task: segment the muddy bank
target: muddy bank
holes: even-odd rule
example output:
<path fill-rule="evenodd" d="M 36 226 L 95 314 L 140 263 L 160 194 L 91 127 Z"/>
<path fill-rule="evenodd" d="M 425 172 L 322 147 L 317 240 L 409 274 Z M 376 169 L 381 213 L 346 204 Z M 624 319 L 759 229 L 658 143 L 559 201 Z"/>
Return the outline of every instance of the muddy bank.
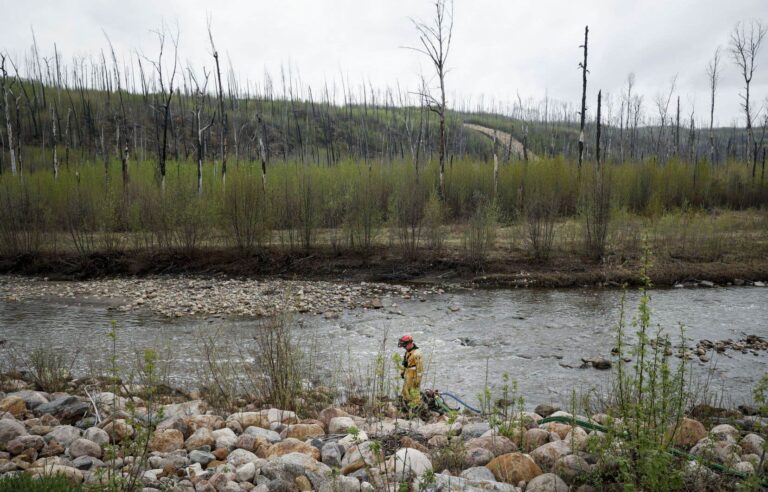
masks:
<path fill-rule="evenodd" d="M 577 256 L 557 258 L 547 263 L 540 263 L 516 254 L 495 255 L 481 264 L 468 261 L 457 251 L 438 256 L 427 255 L 414 259 L 406 259 L 384 248 L 368 253 L 335 253 L 331 250 L 317 249 L 306 252 L 288 252 L 277 250 L 265 250 L 259 254 L 248 255 L 234 249 L 203 250 L 190 253 L 156 253 L 145 251 L 133 251 L 114 253 L 95 253 L 87 256 L 49 253 L 0 258 L 0 273 L 47 277 L 53 280 L 79 280 L 117 276 L 145 276 L 167 274 L 223 275 L 262 278 L 424 283 L 433 284 L 451 283 L 477 287 L 529 287 L 560 288 L 564 287 L 642 285 L 639 259 L 613 258 L 598 262 Z M 719 285 L 768 281 L 768 258 L 728 259 L 713 261 L 696 258 L 654 258 L 649 274 L 656 286 L 669 287 L 694 281 L 707 281 Z"/>

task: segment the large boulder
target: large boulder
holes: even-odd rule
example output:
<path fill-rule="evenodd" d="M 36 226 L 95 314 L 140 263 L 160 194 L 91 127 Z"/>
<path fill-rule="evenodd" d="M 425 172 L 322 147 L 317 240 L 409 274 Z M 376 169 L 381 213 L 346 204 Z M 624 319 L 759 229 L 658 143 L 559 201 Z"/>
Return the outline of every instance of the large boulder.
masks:
<path fill-rule="evenodd" d="M 540 468 L 529 456 L 516 452 L 504 454 L 495 458 L 486 466 L 493 474 L 496 480 L 516 486 L 519 482 L 523 481 L 528 482 L 537 476 L 543 473 Z"/>
<path fill-rule="evenodd" d="M 365 490 L 358 479 L 348 476 L 338 476 L 330 480 L 326 481 L 318 488 L 318 492 L 360 492 L 361 490 Z"/>
<path fill-rule="evenodd" d="M 318 420 L 322 422 L 326 429 L 328 429 L 330 425 L 330 421 L 334 418 L 339 417 L 351 417 L 351 415 L 345 411 L 339 408 L 333 407 L 328 407 L 320 412 L 318 416 Z"/>
<path fill-rule="evenodd" d="M 23 423 L 11 418 L 0 419 L 0 444 L 5 444 L 22 435 L 27 435 L 27 431 Z"/>
<path fill-rule="evenodd" d="M 124 419 L 118 419 L 109 422 L 102 428 L 108 435 L 111 441 L 118 443 L 132 438 L 134 434 L 134 428 Z"/>
<path fill-rule="evenodd" d="M 261 412 L 238 412 L 228 416 L 226 421 L 235 421 L 239 423 L 243 429 L 245 429 L 252 426 L 265 429 L 270 429 L 270 423 L 268 417 Z"/>
<path fill-rule="evenodd" d="M 764 449 L 765 445 L 765 439 L 757 434 L 751 433 L 742 438 L 739 444 L 745 454 L 750 454 L 761 455 Z"/>
<path fill-rule="evenodd" d="M 549 442 L 550 435 L 548 431 L 540 428 L 535 428 L 524 431 L 522 442 L 524 451 L 529 452 Z"/>
<path fill-rule="evenodd" d="M 215 447 L 220 448 L 233 449 L 237 440 L 237 436 L 234 431 L 229 428 L 224 428 L 218 429 L 213 431 L 212 434 L 215 440 Z"/>
<path fill-rule="evenodd" d="M 313 423 L 314 424 L 293 424 L 288 426 L 285 431 L 285 437 L 292 437 L 301 440 L 305 440 L 309 438 L 321 437 L 325 435 L 325 431 L 321 425 Z"/>
<path fill-rule="evenodd" d="M 558 422 L 550 422 L 546 424 L 545 423 L 544 428 L 551 433 L 553 432 L 557 434 L 561 439 L 565 439 L 565 438 L 571 430 L 573 426 Z"/>
<path fill-rule="evenodd" d="M 260 459 L 253 453 L 249 451 L 242 449 L 237 449 L 228 454 L 227 458 L 227 462 L 234 467 L 237 468 L 247 463 L 254 462 Z"/>
<path fill-rule="evenodd" d="M 677 427 L 674 431 L 672 442 L 676 446 L 688 449 L 692 447 L 707 435 L 706 429 L 702 423 L 696 420 L 687 418 L 683 418 Z"/>
<path fill-rule="evenodd" d="M 431 477 L 424 477 L 415 483 L 414 489 L 439 492 L 482 492 L 486 491 L 505 492 L 520 492 L 520 489 L 512 485 L 502 482 L 483 480 L 476 480 L 463 477 L 457 477 L 447 474 L 436 474 Z"/>
<path fill-rule="evenodd" d="M 32 468 L 28 471 L 33 477 L 54 476 L 62 476 L 68 481 L 75 484 L 81 484 L 84 480 L 84 476 L 81 471 L 74 467 L 57 464 L 54 464 L 49 466 Z"/>
<path fill-rule="evenodd" d="M 558 459 L 571 453 L 571 449 L 569 443 L 566 441 L 555 441 L 543 445 L 537 448 L 530 453 L 531 457 L 541 469 L 549 472 L 553 470 L 554 466 Z"/>
<path fill-rule="evenodd" d="M 21 418 L 27 413 L 27 406 L 25 400 L 18 396 L 7 396 L 0 401 L 0 414 L 9 413 L 16 418 Z"/>
<path fill-rule="evenodd" d="M 150 441 L 149 446 L 152 451 L 163 453 L 167 453 L 184 448 L 184 436 L 179 430 L 173 429 L 166 429 L 166 430 L 155 432 Z"/>
<path fill-rule="evenodd" d="M 8 442 L 5 449 L 12 455 L 17 455 L 22 453 L 28 449 L 33 449 L 39 452 L 45 445 L 45 441 L 41 436 L 33 435 L 21 435 Z"/>
<path fill-rule="evenodd" d="M 739 441 L 740 436 L 739 432 L 736 428 L 731 425 L 727 424 L 721 424 L 716 426 L 711 429 L 709 434 L 718 440 L 728 440 L 735 443 Z"/>
<path fill-rule="evenodd" d="M 546 473 L 533 478 L 526 486 L 526 492 L 568 492 L 570 487 L 559 477 L 552 473 Z"/>
<path fill-rule="evenodd" d="M 331 419 L 328 426 L 328 430 L 329 434 L 346 434 L 351 428 L 356 427 L 355 421 L 351 417 L 341 416 L 339 417 L 335 417 Z"/>
<path fill-rule="evenodd" d="M 695 456 L 700 457 L 706 460 L 711 460 L 728 465 L 733 465 L 741 461 L 740 456 L 742 453 L 742 448 L 729 440 L 721 441 L 716 441 L 708 437 L 698 442 L 691 450 L 690 453 Z"/>
<path fill-rule="evenodd" d="M 280 442 L 273 444 L 267 451 L 267 457 L 269 458 L 282 456 L 291 453 L 300 453 L 308 455 L 318 461 L 321 459 L 320 450 L 311 445 L 293 438 L 288 438 Z"/>
<path fill-rule="evenodd" d="M 474 448 L 466 449 L 465 454 L 465 461 L 467 465 L 474 467 L 482 467 L 488 464 L 495 456 L 491 451 L 485 448 L 476 447 Z"/>
<path fill-rule="evenodd" d="M 264 416 L 266 416 L 270 424 L 282 424 L 287 425 L 299 423 L 299 419 L 293 411 L 271 408 L 271 409 L 259 411 Z"/>
<path fill-rule="evenodd" d="M 564 441 L 569 445 L 575 450 L 584 450 L 586 447 L 588 442 L 589 436 L 583 428 L 579 427 L 573 427 L 569 433 L 565 436 Z"/>
<path fill-rule="evenodd" d="M 376 451 L 376 446 L 369 440 L 358 445 L 354 445 L 348 448 L 342 459 L 341 466 L 345 468 L 353 464 L 360 462 L 365 465 L 372 466 L 379 464 L 381 457 Z"/>
<path fill-rule="evenodd" d="M 24 390 L 15 392 L 9 394 L 8 397 L 19 397 L 25 402 L 26 408 L 34 410 L 38 406 L 49 402 L 49 400 L 45 393 L 29 390 Z"/>
<path fill-rule="evenodd" d="M 408 481 L 421 476 L 428 472 L 432 471 L 432 463 L 428 456 L 420 451 L 410 448 L 401 448 L 387 461 L 387 469 L 394 473 L 395 480 L 398 482 Z"/>
<path fill-rule="evenodd" d="M 84 438 L 96 443 L 100 445 L 105 445 L 109 443 L 109 436 L 107 432 L 97 427 L 91 427 L 86 429 L 83 435 Z"/>
<path fill-rule="evenodd" d="M 476 438 L 481 436 L 490 430 L 490 426 L 488 422 L 474 422 L 467 424 L 463 425 L 461 429 L 461 434 L 463 438 L 468 439 Z"/>
<path fill-rule="evenodd" d="M 185 442 L 184 447 L 189 451 L 196 449 L 200 449 L 207 446 L 210 449 L 216 442 L 211 430 L 205 427 L 201 427 L 194 432 Z"/>
<path fill-rule="evenodd" d="M 272 444 L 280 442 L 282 440 L 280 436 L 277 432 L 271 430 L 256 426 L 251 426 L 245 429 L 244 434 L 264 439 Z"/>
<path fill-rule="evenodd" d="M 96 458 L 101 458 L 102 454 L 102 448 L 97 444 L 84 438 L 78 438 L 71 443 L 68 450 L 71 457 L 76 458 L 83 456 L 88 456 Z"/>
<path fill-rule="evenodd" d="M 71 424 L 78 421 L 89 412 L 90 404 L 80 401 L 76 396 L 65 395 L 47 403 L 41 404 L 34 409 L 35 414 L 40 415 L 48 414 L 54 416 L 63 424 Z"/>
<path fill-rule="evenodd" d="M 575 454 L 571 454 L 562 457 L 555 462 L 554 472 L 564 480 L 567 484 L 573 484 L 577 478 L 590 472 L 591 467 L 585 459 Z"/>
<path fill-rule="evenodd" d="M 344 447 L 338 444 L 331 442 L 329 442 L 324 444 L 321 450 L 321 454 L 322 462 L 327 465 L 332 467 L 339 468 L 341 467 L 341 461 L 345 451 Z"/>
<path fill-rule="evenodd" d="M 60 425 L 53 428 L 45 437 L 46 442 L 54 440 L 63 445 L 68 446 L 75 440 L 81 437 L 81 430 L 70 425 Z"/>
<path fill-rule="evenodd" d="M 465 470 L 461 472 L 460 476 L 468 480 L 477 481 L 485 480 L 486 481 L 495 481 L 495 478 L 493 474 L 489 469 L 484 466 L 475 466 Z"/>
<path fill-rule="evenodd" d="M 429 424 L 422 426 L 417 429 L 417 432 L 422 435 L 425 439 L 429 439 L 435 436 L 445 436 L 450 434 L 457 435 L 461 432 L 462 425 L 457 422 L 450 424 L 446 422 L 436 422 L 438 423 Z"/>
<path fill-rule="evenodd" d="M 493 453 L 495 457 L 517 451 L 517 446 L 508 438 L 501 436 L 485 436 L 487 437 L 482 437 L 470 439 L 465 443 L 465 447 L 469 449 L 478 447 L 486 449 Z"/>
<path fill-rule="evenodd" d="M 164 405 L 162 408 L 162 414 L 165 419 L 178 418 L 201 415 L 204 414 L 207 409 L 207 404 L 201 400 L 192 400 L 180 403 Z"/>

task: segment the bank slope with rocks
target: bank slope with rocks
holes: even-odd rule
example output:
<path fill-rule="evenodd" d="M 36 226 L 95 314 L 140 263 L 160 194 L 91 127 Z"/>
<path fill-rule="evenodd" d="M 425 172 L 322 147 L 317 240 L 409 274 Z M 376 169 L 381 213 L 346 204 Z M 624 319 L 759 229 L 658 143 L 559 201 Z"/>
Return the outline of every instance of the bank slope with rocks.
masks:
<path fill-rule="evenodd" d="M 355 407 L 329 407 L 310 418 L 303 418 L 291 411 L 274 408 L 256 409 L 247 407 L 233 413 L 217 414 L 200 399 L 162 405 L 162 417 L 148 443 L 146 461 L 127 452 L 127 444 L 140 436 L 144 401 L 106 392 L 93 393 L 88 397 L 21 389 L 0 395 L 0 474 L 61 475 L 76 484 L 103 486 L 108 475 L 134 474 L 145 492 L 168 490 L 176 492 L 301 491 L 345 492 L 372 490 L 396 490 L 399 482 L 410 481 L 415 491 L 516 491 L 537 492 L 578 490 L 582 492 L 597 490 L 586 482 L 598 469 L 600 457 L 588 450 L 589 441 L 604 438 L 600 432 L 553 421 L 540 426 L 543 416 L 572 416 L 543 404 L 533 412 L 524 412 L 504 437 L 483 418 L 461 415 L 454 420 L 434 414 L 429 421 L 398 418 L 393 406 L 387 406 L 380 418 L 364 418 L 354 414 Z M 700 421 L 685 418 L 673 434 L 674 445 L 698 458 L 727 466 L 746 474 L 754 474 L 764 459 L 766 437 L 750 430 L 768 424 L 768 419 L 733 414 L 732 424 L 719 424 L 707 429 Z M 695 460 L 685 463 L 687 484 L 695 488 L 719 483 L 721 477 Z M 591 421 L 606 424 L 607 415 L 593 415 Z M 114 446 L 117 452 L 113 457 L 109 451 Z"/>

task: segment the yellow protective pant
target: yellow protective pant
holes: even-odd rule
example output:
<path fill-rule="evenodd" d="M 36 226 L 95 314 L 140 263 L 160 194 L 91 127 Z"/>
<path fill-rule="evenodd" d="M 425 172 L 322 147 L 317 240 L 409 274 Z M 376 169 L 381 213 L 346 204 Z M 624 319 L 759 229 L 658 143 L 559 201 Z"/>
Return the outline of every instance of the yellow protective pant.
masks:
<path fill-rule="evenodd" d="M 414 349 L 407 352 L 405 356 L 405 366 L 403 369 L 404 382 L 402 392 L 403 401 L 410 406 L 418 406 L 421 402 L 420 387 L 423 371 L 423 366 L 421 353 L 419 349 Z"/>

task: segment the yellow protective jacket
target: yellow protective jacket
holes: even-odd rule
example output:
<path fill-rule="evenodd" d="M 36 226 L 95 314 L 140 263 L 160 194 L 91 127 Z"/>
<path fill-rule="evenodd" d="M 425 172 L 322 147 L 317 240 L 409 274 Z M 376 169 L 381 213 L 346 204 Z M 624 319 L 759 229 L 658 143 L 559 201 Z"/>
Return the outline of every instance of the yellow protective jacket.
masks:
<path fill-rule="evenodd" d="M 415 345 L 414 348 L 406 352 L 403 363 L 403 367 L 401 370 L 404 380 L 402 395 L 405 401 L 411 403 L 417 403 L 421 401 L 420 392 L 420 386 L 423 373 L 423 368 L 422 353 Z"/>

